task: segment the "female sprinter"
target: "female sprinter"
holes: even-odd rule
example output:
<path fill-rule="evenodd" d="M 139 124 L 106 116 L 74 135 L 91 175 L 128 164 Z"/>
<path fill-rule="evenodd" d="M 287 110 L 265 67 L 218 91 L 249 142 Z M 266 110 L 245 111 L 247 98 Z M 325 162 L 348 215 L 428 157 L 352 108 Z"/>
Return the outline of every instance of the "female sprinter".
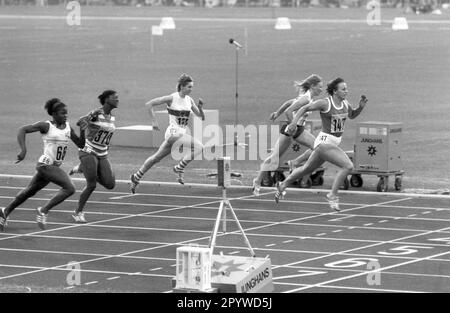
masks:
<path fill-rule="evenodd" d="M 193 88 L 193 80 L 188 74 L 183 74 L 178 78 L 177 91 L 171 94 L 153 99 L 146 103 L 154 127 L 158 129 L 153 110 L 154 106 L 166 104 L 169 116 L 169 125 L 165 133 L 165 139 L 159 148 L 157 152 L 148 158 L 136 173 L 132 174 L 130 178 L 130 191 L 134 194 L 139 183 L 144 174 L 154 165 L 170 154 L 174 144 L 191 147 L 190 152 L 186 153 L 177 165 L 172 169 L 177 175 L 178 183 L 184 184 L 184 169 L 194 158 L 197 155 L 203 151 L 203 144 L 199 141 L 186 133 L 191 111 L 203 120 L 205 119 L 203 111 L 203 102 L 200 98 L 197 106 L 194 101 L 189 95 Z"/>
<path fill-rule="evenodd" d="M 51 182 L 61 187 L 58 193 L 55 195 L 42 207 L 37 208 L 37 215 L 36 220 L 40 229 L 46 229 L 48 212 L 54 207 L 69 197 L 75 192 L 75 188 L 67 173 L 60 168 L 67 152 L 68 143 L 70 138 L 79 148 L 83 146 L 83 139 L 78 137 L 67 121 L 68 110 L 66 105 L 56 98 L 46 101 L 45 108 L 48 114 L 53 117 L 51 121 L 41 121 L 34 124 L 26 125 L 20 128 L 18 134 L 17 138 L 21 151 L 17 156 L 16 164 L 25 158 L 27 151 L 25 139 L 27 133 L 31 133 L 39 131 L 42 135 L 44 146 L 44 150 L 36 166 L 36 172 L 27 187 L 19 193 L 11 203 L 6 207 L 0 210 L 0 231 L 4 231 L 6 220 L 15 208 L 44 188 Z"/>
<path fill-rule="evenodd" d="M 83 173 L 87 183 L 80 196 L 79 200 L 78 207 L 72 216 L 76 223 L 86 223 L 87 221 L 83 211 L 87 201 L 92 193 L 96 188 L 98 182 L 107 189 L 113 189 L 115 186 L 115 176 L 108 158 L 108 153 L 110 141 L 115 129 L 115 117 L 111 114 L 112 110 L 118 107 L 119 101 L 116 91 L 112 90 L 105 90 L 98 98 L 102 107 L 99 108 L 80 118 L 77 124 L 80 126 L 80 132 L 85 133 L 85 146 L 79 151 L 80 167 L 79 171 Z"/>
<path fill-rule="evenodd" d="M 327 85 L 328 98 L 317 100 L 303 107 L 296 113 L 292 122 L 288 127 L 288 132 L 292 133 L 295 132 L 297 122 L 306 112 L 313 111 L 320 111 L 322 123 L 322 130 L 318 135 L 314 143 L 314 149 L 310 157 L 304 165 L 296 169 L 282 182 L 277 184 L 277 191 L 275 195 L 275 201 L 278 202 L 284 196 L 286 188 L 299 177 L 311 174 L 317 168 L 327 161 L 339 167 L 340 170 L 334 180 L 331 191 L 326 196 L 331 208 L 336 211 L 340 211 L 339 206 L 338 190 L 347 176 L 353 169 L 353 164 L 347 155 L 339 146 L 344 130 L 345 123 L 347 118 L 354 119 L 361 113 L 367 102 L 367 98 L 363 95 L 360 100 L 358 108 L 353 109 L 346 99 L 348 92 L 347 85 L 342 78 L 336 78 Z"/>
<path fill-rule="evenodd" d="M 262 179 L 265 171 L 272 171 L 279 167 L 279 160 L 286 151 L 292 142 L 294 140 L 310 149 L 314 148 L 313 147 L 315 137 L 309 132 L 304 129 L 307 115 L 305 115 L 296 122 L 295 130 L 293 134 L 288 134 L 286 131 L 288 124 L 283 125 L 280 130 L 280 136 L 274 146 L 270 155 L 263 162 L 257 176 L 253 181 L 253 193 L 256 197 L 259 195 Z M 293 118 L 293 113 L 303 106 L 309 103 L 313 98 L 318 96 L 321 94 L 323 86 L 322 78 L 314 74 L 307 77 L 304 81 L 296 83 L 299 89 L 299 95 L 297 98 L 286 101 L 276 112 L 272 113 L 270 119 L 274 120 L 280 116 L 284 111 L 290 124 Z M 307 150 L 294 161 L 289 162 L 298 164 L 305 161 L 311 153 L 311 150 Z"/>

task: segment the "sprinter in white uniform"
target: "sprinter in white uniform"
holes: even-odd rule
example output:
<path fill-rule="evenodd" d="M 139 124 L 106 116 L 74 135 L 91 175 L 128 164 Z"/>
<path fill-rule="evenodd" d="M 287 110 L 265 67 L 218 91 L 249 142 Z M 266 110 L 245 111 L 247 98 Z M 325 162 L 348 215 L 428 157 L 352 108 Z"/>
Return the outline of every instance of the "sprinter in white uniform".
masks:
<path fill-rule="evenodd" d="M 197 106 L 193 99 L 189 96 L 193 87 L 193 79 L 188 75 L 182 74 L 178 80 L 177 91 L 169 95 L 160 97 L 153 99 L 146 103 L 152 122 L 153 128 L 159 130 L 153 111 L 153 107 L 166 103 L 169 116 L 169 125 L 165 132 L 165 139 L 159 148 L 158 151 L 147 159 L 137 172 L 131 175 L 130 190 L 134 194 L 142 176 L 155 164 L 171 153 L 173 147 L 186 146 L 191 148 L 173 169 L 177 176 L 178 183 L 184 184 L 184 169 L 194 158 L 198 154 L 202 153 L 204 144 L 186 133 L 191 111 L 204 120 L 203 103 L 200 98 Z"/>
<path fill-rule="evenodd" d="M 295 132 L 292 134 L 287 134 L 286 129 L 290 122 L 293 118 L 293 114 L 303 106 L 311 102 L 312 98 L 316 97 L 320 95 L 323 87 L 322 79 L 319 75 L 312 74 L 301 82 L 296 83 L 299 89 L 299 94 L 297 98 L 286 101 L 277 111 L 272 113 L 270 117 L 272 121 L 276 120 L 282 113 L 285 113 L 288 120 L 288 124 L 283 125 L 280 130 L 280 135 L 272 150 L 271 154 L 264 160 L 256 177 L 253 181 L 253 194 L 258 197 L 263 176 L 266 171 L 275 171 L 279 166 L 279 160 L 289 147 L 294 140 L 299 143 L 309 148 L 293 162 L 289 161 L 291 163 L 299 164 L 305 162 L 311 154 L 311 150 L 313 149 L 314 137 L 309 131 L 305 130 L 305 125 L 307 114 L 298 120 Z"/>
<path fill-rule="evenodd" d="M 313 152 L 307 161 L 303 166 L 296 169 L 282 182 L 277 185 L 277 191 L 275 195 L 275 199 L 277 203 L 283 196 L 286 188 L 300 177 L 311 174 L 317 168 L 327 161 L 339 167 L 340 170 L 334 180 L 331 192 L 327 194 L 327 199 L 332 209 L 336 211 L 340 211 L 338 193 L 339 187 L 343 184 L 344 180 L 353 169 L 353 164 L 347 155 L 339 146 L 347 118 L 354 119 L 359 115 L 367 103 L 367 97 L 361 96 L 358 108 L 353 109 L 346 99 L 348 92 L 347 85 L 342 78 L 336 78 L 328 84 L 327 89 L 329 96 L 328 98 L 315 101 L 303 107 L 296 113 L 292 122 L 288 127 L 288 132 L 292 133 L 295 131 L 297 122 L 306 112 L 313 111 L 320 111 L 322 123 L 322 130 L 316 138 Z"/>
<path fill-rule="evenodd" d="M 26 134 L 39 131 L 41 133 L 44 144 L 44 152 L 38 160 L 36 168 L 36 172 L 28 186 L 18 194 L 12 202 L 6 207 L 0 210 L 0 231 L 4 231 L 6 220 L 13 210 L 29 198 L 33 196 L 51 182 L 60 186 L 60 191 L 42 207 L 37 208 L 37 221 L 38 225 L 41 229 L 45 229 L 48 211 L 69 197 L 75 192 L 75 188 L 67 173 L 60 168 L 66 155 L 69 141 L 70 138 L 80 149 L 84 143 L 84 138 L 79 138 L 72 129 L 67 121 L 67 106 L 58 99 L 54 98 L 47 101 L 45 107 L 47 113 L 53 117 L 52 121 L 42 121 L 32 124 L 23 126 L 19 130 L 17 138 L 22 151 L 18 154 L 16 164 L 25 158 L 27 151 L 25 141 Z"/>

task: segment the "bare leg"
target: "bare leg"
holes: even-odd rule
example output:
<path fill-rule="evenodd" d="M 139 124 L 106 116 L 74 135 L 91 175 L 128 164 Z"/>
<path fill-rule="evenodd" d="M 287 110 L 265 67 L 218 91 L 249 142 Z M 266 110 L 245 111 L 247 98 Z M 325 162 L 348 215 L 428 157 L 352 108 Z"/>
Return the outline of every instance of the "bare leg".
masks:
<path fill-rule="evenodd" d="M 278 185 L 278 190 L 283 191 L 294 182 L 300 178 L 310 174 L 316 169 L 324 163 L 324 161 L 321 157 L 320 149 L 315 149 L 311 154 L 309 158 L 303 166 L 296 169 L 282 182 Z"/>
<path fill-rule="evenodd" d="M 97 179 L 97 173 L 98 161 L 97 157 L 91 154 L 85 154 L 80 157 L 82 171 L 86 179 L 86 186 L 83 190 L 80 196 L 79 201 L 78 208 L 76 213 L 82 212 L 84 208 L 87 201 L 92 193 L 96 189 Z"/>
<path fill-rule="evenodd" d="M 337 197 L 338 192 L 339 188 L 343 183 L 346 177 L 350 174 L 353 169 L 353 164 L 347 155 L 340 147 L 330 144 L 321 144 L 326 150 L 322 155 L 323 159 L 341 168 L 335 178 L 332 187 L 330 194 L 330 197 Z"/>
<path fill-rule="evenodd" d="M 37 192 L 43 188 L 48 185 L 49 181 L 38 172 L 32 177 L 32 179 L 26 188 L 21 191 L 9 205 L 5 207 L 4 212 L 6 217 L 11 214 L 14 209 L 31 197 L 33 197 Z"/>
<path fill-rule="evenodd" d="M 295 159 L 294 160 L 290 160 L 290 168 L 293 170 L 298 167 L 305 163 L 311 155 L 313 150 L 309 149 L 307 150 Z"/>
<path fill-rule="evenodd" d="M 279 165 L 279 161 L 282 155 L 286 152 L 291 142 L 291 137 L 286 136 L 281 134 L 274 146 L 271 153 L 263 162 L 260 167 L 260 170 L 254 181 L 255 184 L 260 185 L 265 171 L 273 171 L 277 169 Z"/>
<path fill-rule="evenodd" d="M 115 186 L 115 175 L 110 162 L 109 161 L 107 157 L 103 158 L 98 159 L 97 175 L 97 180 L 101 185 L 107 189 L 112 190 Z"/>
<path fill-rule="evenodd" d="M 184 169 L 195 157 L 201 153 L 202 153 L 204 147 L 202 143 L 198 140 L 187 134 L 184 134 L 183 136 L 176 140 L 176 143 L 172 147 L 177 148 L 181 146 L 186 147 L 191 151 L 187 153 L 186 153 L 180 161 L 178 165 L 176 166 L 180 169 Z"/>
<path fill-rule="evenodd" d="M 184 170 L 187 165 L 193 160 L 196 155 L 202 153 L 204 147 L 202 143 L 188 134 L 184 134 L 176 140 L 172 147 L 172 152 L 180 151 L 180 148 L 189 150 L 190 152 L 185 153 L 179 163 L 173 167 L 173 171 L 177 174 L 177 180 L 180 184 L 184 184 Z"/>
<path fill-rule="evenodd" d="M 309 149 L 305 151 L 305 152 L 295 159 L 291 161 L 291 165 L 293 169 L 294 168 L 298 167 L 304 163 L 306 162 L 306 161 L 310 156 L 314 147 L 314 144 L 315 138 L 310 132 L 305 130 L 306 131 L 303 131 L 301 135 L 295 139 L 296 141 L 304 146 L 309 148 Z"/>
<path fill-rule="evenodd" d="M 55 206 L 59 204 L 69 197 L 75 193 L 75 187 L 71 180 L 65 171 L 58 167 L 54 166 L 42 166 L 38 168 L 38 172 L 49 181 L 61 187 L 62 187 L 55 196 L 54 196 L 41 208 L 40 212 L 46 214 Z"/>
<path fill-rule="evenodd" d="M 145 160 L 144 164 L 140 167 L 139 172 L 141 172 L 143 176 L 147 171 L 157 163 L 159 162 L 165 157 L 170 154 L 172 145 L 172 143 L 169 143 L 166 139 L 161 145 L 156 153 L 151 156 Z M 142 176 L 138 178 L 140 179 Z"/>
<path fill-rule="evenodd" d="M 157 163 L 161 161 L 165 157 L 171 153 L 171 149 L 174 142 L 173 136 L 163 142 L 156 153 L 151 156 L 145 160 L 143 164 L 137 172 L 133 174 L 131 174 L 129 186 L 131 193 L 135 193 L 140 181 L 146 172 Z"/>

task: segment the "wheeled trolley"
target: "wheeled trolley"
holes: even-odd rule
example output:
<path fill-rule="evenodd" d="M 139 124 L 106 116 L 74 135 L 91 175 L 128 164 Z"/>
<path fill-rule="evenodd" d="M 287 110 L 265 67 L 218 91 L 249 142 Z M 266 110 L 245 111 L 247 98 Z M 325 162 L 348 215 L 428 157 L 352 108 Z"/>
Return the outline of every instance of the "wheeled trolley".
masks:
<path fill-rule="evenodd" d="M 361 187 L 363 184 L 362 175 L 377 175 L 379 179 L 377 186 L 377 191 L 385 193 L 388 189 L 389 176 L 394 176 L 394 186 L 397 191 L 401 190 L 402 184 L 402 177 L 404 173 L 402 166 L 401 152 L 402 132 L 402 123 L 394 122 L 361 122 L 357 124 L 356 141 L 354 147 L 354 151 L 345 151 L 354 164 L 354 170 L 344 184 L 344 189 L 348 189 L 349 185 L 353 187 Z"/>
<path fill-rule="evenodd" d="M 389 177 L 392 176 L 394 177 L 394 187 L 396 191 L 400 191 L 402 187 L 402 177 L 405 171 L 399 171 L 388 172 L 360 171 L 353 171 L 351 174 L 350 179 L 346 178 L 343 188 L 348 190 L 349 186 L 356 187 L 363 187 L 363 180 L 362 175 L 376 175 L 380 178 L 377 184 L 377 192 L 388 192 L 388 187 Z"/>

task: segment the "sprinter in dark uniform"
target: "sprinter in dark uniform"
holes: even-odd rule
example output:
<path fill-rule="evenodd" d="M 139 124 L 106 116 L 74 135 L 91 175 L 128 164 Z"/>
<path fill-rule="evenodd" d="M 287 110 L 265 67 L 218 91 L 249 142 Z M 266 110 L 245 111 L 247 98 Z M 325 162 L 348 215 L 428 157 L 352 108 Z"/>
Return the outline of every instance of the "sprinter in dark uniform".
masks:
<path fill-rule="evenodd" d="M 118 107 L 119 101 L 116 91 L 112 90 L 105 90 L 98 98 L 102 106 L 99 108 L 80 118 L 77 124 L 80 126 L 80 132 L 85 133 L 85 145 L 79 152 L 80 163 L 79 168 L 86 178 L 86 186 L 83 190 L 80 196 L 77 208 L 72 216 L 75 222 L 80 223 L 86 223 L 87 221 L 83 210 L 89 197 L 96 188 L 98 182 L 107 189 L 113 189 L 115 186 L 115 177 L 114 172 L 108 158 L 108 152 L 111 139 L 115 130 L 115 117 L 111 114 L 112 110 Z"/>
<path fill-rule="evenodd" d="M 321 99 L 304 106 L 296 113 L 292 122 L 288 127 L 288 132 L 293 133 L 296 129 L 296 123 L 306 112 L 313 111 L 320 111 L 322 123 L 322 130 L 316 138 L 313 152 L 307 161 L 303 166 L 296 169 L 282 182 L 277 184 L 277 191 L 275 195 L 276 203 L 284 196 L 286 188 L 300 177 L 308 175 L 327 161 L 339 167 L 340 170 L 335 178 L 331 191 L 326 196 L 331 208 L 336 211 L 340 211 L 339 206 L 338 190 L 347 176 L 353 169 L 353 164 L 345 152 L 339 147 L 347 118 L 352 119 L 356 118 L 361 112 L 367 103 L 367 97 L 361 96 L 358 108 L 353 109 L 346 99 L 348 92 L 347 85 L 342 78 L 336 78 L 328 84 L 327 89 L 329 97 L 325 99 Z"/>

